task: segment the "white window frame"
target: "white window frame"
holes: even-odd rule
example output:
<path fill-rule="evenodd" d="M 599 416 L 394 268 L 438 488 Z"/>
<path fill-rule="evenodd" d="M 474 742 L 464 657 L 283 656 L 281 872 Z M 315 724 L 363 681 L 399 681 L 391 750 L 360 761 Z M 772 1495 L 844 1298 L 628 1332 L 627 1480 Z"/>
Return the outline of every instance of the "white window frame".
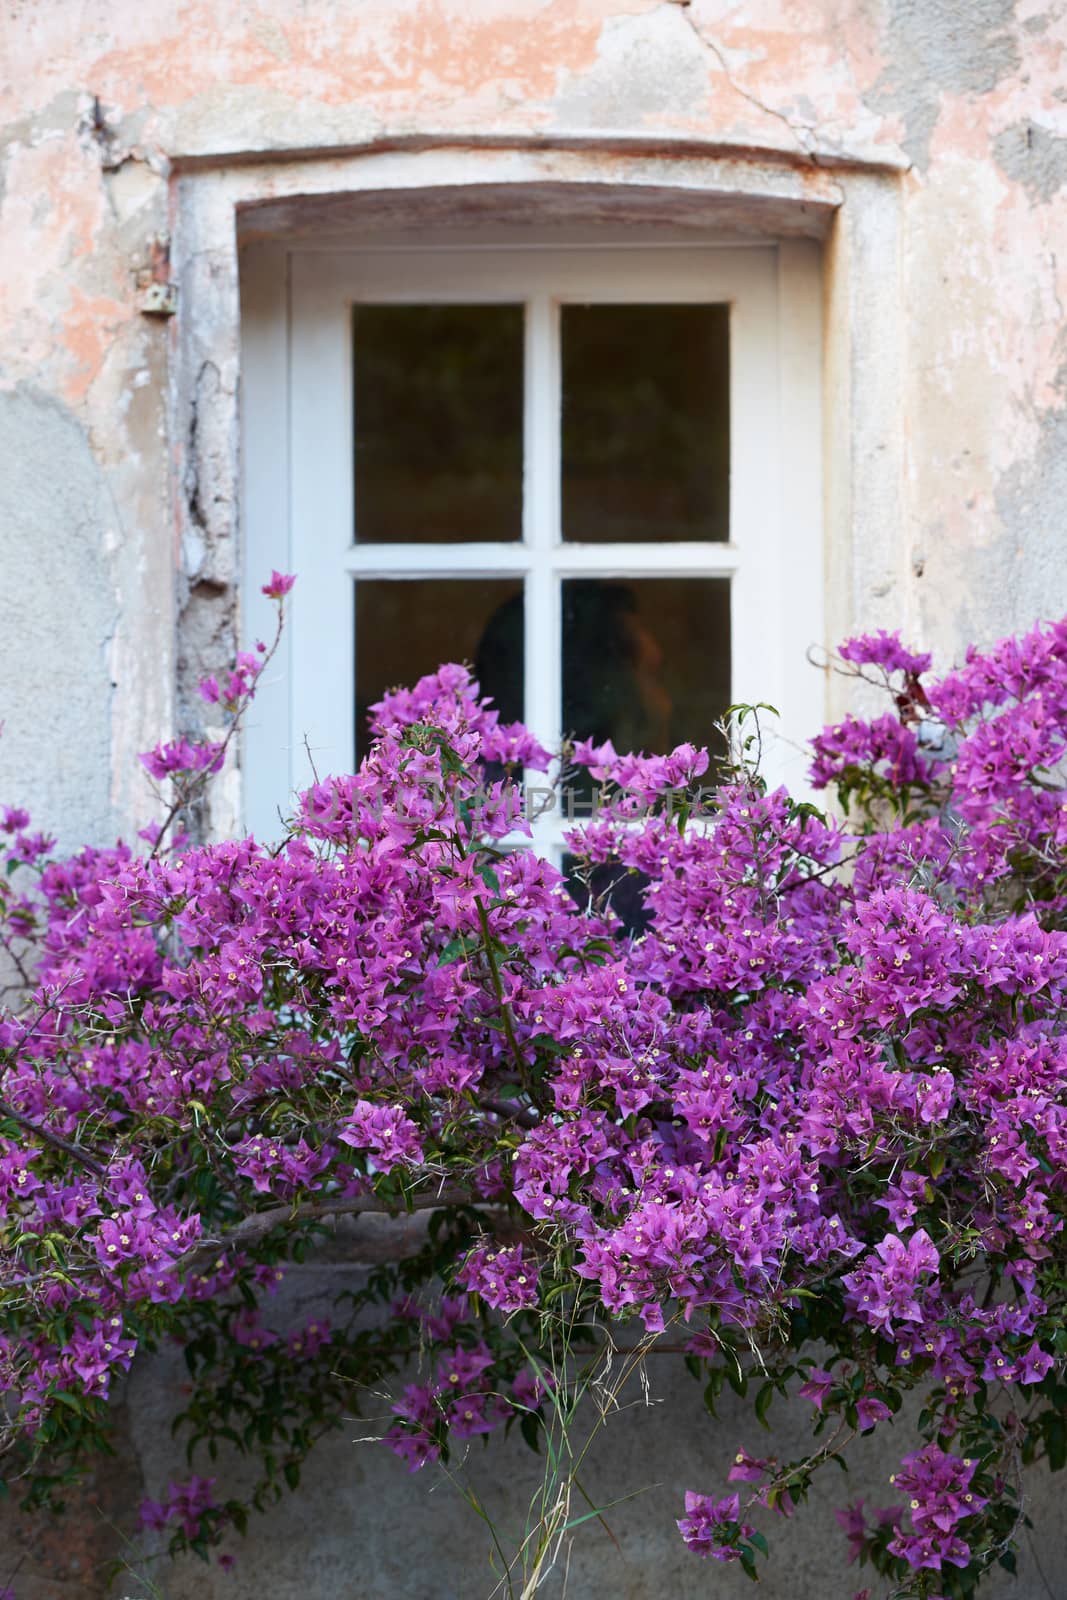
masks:
<path fill-rule="evenodd" d="M 263 629 L 257 584 L 272 565 L 297 572 L 286 649 L 249 716 L 243 751 L 245 824 L 262 838 L 277 834 L 279 810 L 314 774 L 351 769 L 353 758 L 354 581 L 359 578 L 516 577 L 525 583 L 525 720 L 550 750 L 559 745 L 561 692 L 560 581 L 568 577 L 727 577 L 731 585 L 731 692 L 733 701 L 770 701 L 782 714 L 766 745 L 768 777 L 803 786 L 801 743 L 823 720 L 825 680 L 804 661 L 809 645 L 822 642 L 823 593 L 820 389 L 820 276 L 818 248 L 806 240 L 785 244 L 397 245 L 268 251 L 246 271 L 243 292 L 246 626 Z M 354 543 L 352 306 L 367 303 L 525 303 L 523 539 L 506 543 L 379 545 Z M 593 303 L 728 303 L 730 310 L 730 541 L 579 544 L 560 539 L 560 306 Z M 538 847 L 558 853 L 564 821 L 551 813 L 534 824 Z"/>

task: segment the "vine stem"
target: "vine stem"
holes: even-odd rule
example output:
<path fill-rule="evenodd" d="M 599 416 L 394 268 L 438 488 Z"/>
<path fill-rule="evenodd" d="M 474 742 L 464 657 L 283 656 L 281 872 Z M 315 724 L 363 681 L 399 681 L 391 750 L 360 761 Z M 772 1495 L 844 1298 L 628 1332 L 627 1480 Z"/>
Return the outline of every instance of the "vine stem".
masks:
<path fill-rule="evenodd" d="M 475 897 L 482 937 L 494 990 L 501 1012 L 505 1033 L 511 1053 L 519 1072 L 520 1080 L 526 1085 L 526 1064 L 520 1049 L 514 1027 L 514 1022 L 510 1005 L 505 996 L 502 980 L 493 947 L 487 912 L 481 895 Z"/>
<path fill-rule="evenodd" d="M 197 1264 L 213 1254 L 255 1243 L 276 1227 L 303 1221 L 325 1221 L 346 1215 L 375 1214 L 401 1215 L 406 1211 L 423 1211 L 479 1202 L 466 1190 L 452 1187 L 441 1188 L 407 1196 L 403 1204 L 385 1201 L 376 1194 L 371 1193 L 334 1200 L 304 1202 L 294 1206 L 278 1206 L 249 1215 L 214 1239 L 202 1240 L 177 1259 L 176 1267 L 191 1271 Z"/>
<path fill-rule="evenodd" d="M 63 1153 L 99 1177 L 104 1177 L 106 1168 L 94 1158 L 86 1153 L 82 1148 L 20 1113 L 5 1100 L 0 1099 L 0 1116 L 8 1118 L 52 1148 Z"/>
<path fill-rule="evenodd" d="M 259 679 L 274 657 L 281 641 L 284 624 L 284 600 L 279 600 L 274 638 L 262 658 L 255 679 L 248 690 L 242 695 L 232 714 L 230 722 L 219 745 L 217 758 L 212 766 L 197 773 L 184 784 L 176 782 L 174 795 L 148 855 L 149 860 L 155 860 L 160 853 L 165 839 L 175 821 L 183 810 L 188 810 L 208 789 L 212 779 L 221 769 L 229 749 L 239 730 L 247 708 L 254 696 Z"/>

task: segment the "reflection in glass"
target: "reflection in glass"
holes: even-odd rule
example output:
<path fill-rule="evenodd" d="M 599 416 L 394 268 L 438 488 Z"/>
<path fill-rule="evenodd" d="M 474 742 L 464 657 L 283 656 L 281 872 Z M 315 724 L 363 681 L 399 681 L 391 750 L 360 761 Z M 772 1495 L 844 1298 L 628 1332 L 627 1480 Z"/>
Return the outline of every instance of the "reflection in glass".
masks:
<path fill-rule="evenodd" d="M 729 308 L 722 304 L 565 306 L 562 310 L 562 537 L 577 542 L 702 540 L 725 541 L 729 536 Z"/>
<path fill-rule="evenodd" d="M 497 541 L 522 537 L 523 307 L 519 305 L 356 305 L 353 312 L 355 529 L 358 542 Z"/>
<path fill-rule="evenodd" d="M 665 753 L 685 740 L 716 751 L 714 724 L 730 704 L 730 598 L 728 578 L 575 579 L 564 581 L 562 607 L 563 661 L 562 725 L 565 735 L 613 741 L 617 752 Z"/>
<path fill-rule="evenodd" d="M 521 720 L 523 707 L 523 612 L 521 579 L 357 579 L 355 602 L 356 757 L 360 759 L 368 749 L 367 711 L 390 688 L 411 685 L 446 662 L 472 662 L 486 694 L 493 696 L 504 721 Z"/>

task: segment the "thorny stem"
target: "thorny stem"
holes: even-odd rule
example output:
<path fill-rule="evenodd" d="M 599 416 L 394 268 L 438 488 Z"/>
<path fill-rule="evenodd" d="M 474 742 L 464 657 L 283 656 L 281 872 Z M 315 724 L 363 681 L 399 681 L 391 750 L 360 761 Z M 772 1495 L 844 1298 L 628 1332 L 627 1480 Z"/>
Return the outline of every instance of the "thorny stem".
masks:
<path fill-rule="evenodd" d="M 175 1265 L 180 1270 L 193 1271 L 201 1261 L 222 1251 L 239 1249 L 257 1242 L 277 1227 L 308 1221 L 327 1221 L 348 1215 L 371 1214 L 399 1215 L 407 1211 L 421 1211 L 480 1203 L 467 1190 L 443 1186 L 438 1189 L 407 1195 L 402 1202 L 389 1202 L 372 1193 L 325 1201 L 305 1202 L 292 1206 L 278 1206 L 251 1214 L 215 1238 L 203 1240 L 179 1257 Z"/>
<path fill-rule="evenodd" d="M 847 1427 L 843 1417 L 838 1422 L 829 1440 L 817 1451 L 764 1486 L 746 1502 L 746 1506 L 765 1505 L 767 1492 L 776 1489 L 787 1489 L 800 1473 L 811 1474 L 832 1456 L 841 1452 L 857 1437 L 857 1429 Z"/>
<path fill-rule="evenodd" d="M 5 1100 L 0 1099 L 0 1115 L 9 1118 L 48 1146 L 61 1152 L 99 1177 L 104 1177 L 105 1167 L 80 1147 L 19 1112 Z"/>
<path fill-rule="evenodd" d="M 505 1033 L 512 1056 L 519 1071 L 521 1082 L 526 1083 L 526 1063 L 519 1046 L 514 1027 L 514 1022 L 510 1005 L 506 998 L 493 944 L 485 905 L 481 896 L 476 896 L 475 901 L 493 988 L 500 1008 Z"/>
<path fill-rule="evenodd" d="M 224 762 L 229 748 L 239 729 L 246 710 L 254 694 L 255 683 L 251 691 L 242 696 L 221 742 L 216 762 L 210 767 L 198 773 L 185 785 L 177 785 L 177 790 L 147 858 L 153 861 L 159 854 L 167 834 L 178 816 L 190 807 L 207 787 Z M 280 644 L 284 622 L 284 601 L 279 600 L 275 635 L 260 664 L 256 678 L 257 682 L 273 658 Z"/>

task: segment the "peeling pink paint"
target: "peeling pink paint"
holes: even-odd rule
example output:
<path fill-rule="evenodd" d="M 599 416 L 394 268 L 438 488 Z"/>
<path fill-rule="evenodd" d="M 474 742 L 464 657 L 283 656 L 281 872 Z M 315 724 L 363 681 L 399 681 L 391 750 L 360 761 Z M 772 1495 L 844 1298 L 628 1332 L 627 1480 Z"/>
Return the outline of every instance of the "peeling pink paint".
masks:
<path fill-rule="evenodd" d="M 89 297 L 76 287 L 72 291 L 70 307 L 63 317 L 63 340 L 66 350 L 73 361 L 73 369 L 64 386 L 64 397 L 71 405 L 78 405 L 85 397 L 122 328 L 133 314 L 129 305 L 106 296 Z"/>
<path fill-rule="evenodd" d="M 341 0 L 327 8 L 280 0 L 235 9 L 195 0 L 143 7 L 126 0 L 40 0 L 7 8 L 0 26 L 4 193 L 0 218 L 9 247 L 0 292 L 0 385 L 29 384 L 73 409 L 100 453 L 120 515 L 139 521 L 145 505 L 158 507 L 157 549 L 176 538 L 172 510 L 184 451 L 181 416 L 129 403 L 148 369 L 154 384 L 181 328 L 154 325 L 137 310 L 147 250 L 175 217 L 175 171 L 192 159 L 219 167 L 254 154 L 346 151 L 415 141 L 597 143 L 600 182 L 627 168 L 611 141 L 675 141 L 788 163 L 813 199 L 837 192 L 837 167 L 880 170 L 899 196 L 902 323 L 892 334 L 902 352 L 901 424 L 908 443 L 906 485 L 915 540 L 934 549 L 925 570 L 957 582 L 977 541 L 997 538 L 1011 481 L 1022 481 L 1067 402 L 1063 324 L 1067 229 L 1057 173 L 1067 129 L 1063 91 L 1067 14 L 1032 0 L 1019 0 L 1012 16 L 1001 6 L 922 7 L 903 0 L 422 0 Z M 937 639 L 942 607 L 925 603 L 926 579 L 899 600 Z M 283 166 L 265 171 L 259 195 L 294 192 Z M 1036 128 L 1046 165 L 1030 174 L 1027 128 Z M 564 153 L 544 156 L 544 171 L 570 172 Z M 833 303 L 863 305 L 861 284 Z M 835 270 L 847 271 L 847 252 L 834 249 Z"/>

